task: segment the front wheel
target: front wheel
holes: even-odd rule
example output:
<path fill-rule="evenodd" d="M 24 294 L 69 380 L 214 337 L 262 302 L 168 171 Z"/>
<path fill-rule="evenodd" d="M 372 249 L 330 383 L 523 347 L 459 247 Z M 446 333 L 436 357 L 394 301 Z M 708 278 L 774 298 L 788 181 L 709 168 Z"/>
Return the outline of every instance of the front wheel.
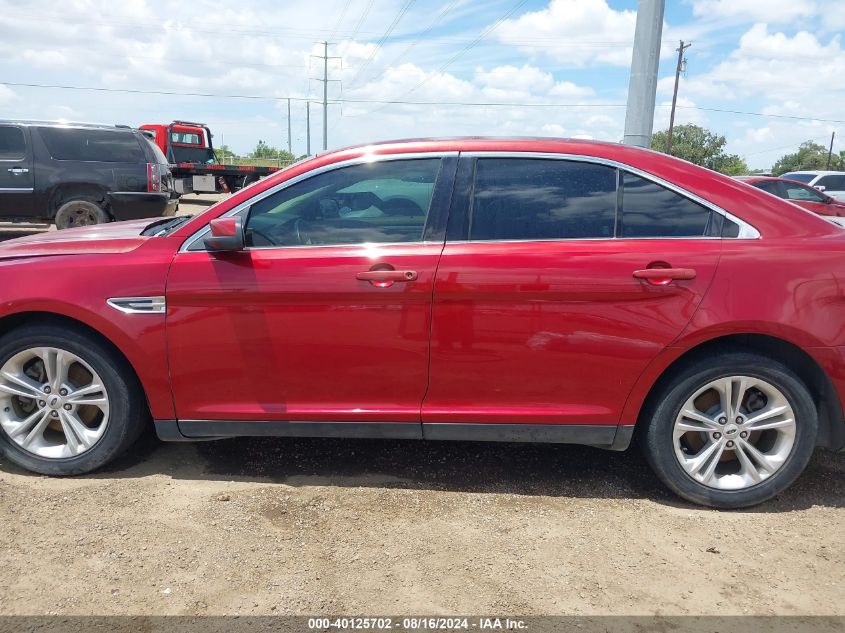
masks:
<path fill-rule="evenodd" d="M 145 411 L 143 397 L 127 363 L 114 351 L 97 339 L 63 327 L 39 324 L 20 328 L 0 338 L 0 451 L 11 461 L 31 471 L 49 475 L 74 475 L 92 471 L 108 462 L 125 450 L 138 436 L 144 425 Z"/>
<path fill-rule="evenodd" d="M 90 200 L 79 199 L 67 202 L 58 209 L 55 216 L 55 222 L 57 229 L 63 229 L 100 224 L 108 222 L 109 218 L 108 214 L 96 203 Z"/>
<path fill-rule="evenodd" d="M 704 358 L 683 371 L 663 389 L 656 400 L 645 430 L 643 446 L 647 460 L 664 483 L 681 497 L 699 504 L 722 508 L 748 507 L 770 499 L 790 486 L 807 465 L 815 445 L 818 423 L 817 411 L 809 391 L 801 380 L 784 365 L 767 357 L 749 352 L 730 352 Z"/>

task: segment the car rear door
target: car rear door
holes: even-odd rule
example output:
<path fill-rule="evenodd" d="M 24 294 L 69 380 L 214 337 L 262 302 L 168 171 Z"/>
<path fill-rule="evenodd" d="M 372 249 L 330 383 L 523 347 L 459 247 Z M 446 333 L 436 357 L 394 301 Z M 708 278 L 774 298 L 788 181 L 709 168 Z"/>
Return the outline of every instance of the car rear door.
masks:
<path fill-rule="evenodd" d="M 31 145 L 29 141 L 29 133 L 27 127 L 4 123 L 0 125 L 0 217 L 7 218 L 20 218 L 31 217 L 35 211 L 33 203 L 34 193 L 34 174 Z"/>
<path fill-rule="evenodd" d="M 309 433 L 319 433 L 313 423 L 356 423 L 371 430 L 392 422 L 391 430 L 372 432 L 404 436 L 420 436 L 420 408 L 427 381 L 432 290 L 437 263 L 441 254 L 456 157 L 428 156 L 398 160 L 392 157 L 340 166 L 285 184 L 242 205 L 249 247 L 241 253 L 213 253 L 204 251 L 201 238 L 194 238 L 174 259 L 167 286 L 167 332 L 175 405 L 183 433 L 200 435 L 229 422 L 227 434 L 255 434 L 260 426 L 276 433 L 280 422 L 308 423 Z"/>
<path fill-rule="evenodd" d="M 430 437 L 486 437 L 490 439 L 555 438 L 535 425 L 579 425 L 565 436 L 574 440 L 603 445 L 612 441 L 627 394 L 650 360 L 677 337 L 690 320 L 713 279 L 720 253 L 723 217 L 707 207 L 645 177 L 594 162 L 481 154 L 461 157 L 447 239 L 435 282 L 429 388 L 423 407 L 423 432 Z"/>

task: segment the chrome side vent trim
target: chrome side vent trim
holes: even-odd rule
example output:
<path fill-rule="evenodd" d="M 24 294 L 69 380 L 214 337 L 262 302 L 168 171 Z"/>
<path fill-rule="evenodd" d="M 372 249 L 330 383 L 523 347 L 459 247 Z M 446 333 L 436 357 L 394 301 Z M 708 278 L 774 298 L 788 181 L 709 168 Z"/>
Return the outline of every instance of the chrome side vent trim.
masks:
<path fill-rule="evenodd" d="M 154 296 L 152 297 L 121 297 L 111 298 L 107 300 L 107 304 L 113 308 L 127 314 L 141 314 L 166 313 L 166 301 L 164 296 Z"/>

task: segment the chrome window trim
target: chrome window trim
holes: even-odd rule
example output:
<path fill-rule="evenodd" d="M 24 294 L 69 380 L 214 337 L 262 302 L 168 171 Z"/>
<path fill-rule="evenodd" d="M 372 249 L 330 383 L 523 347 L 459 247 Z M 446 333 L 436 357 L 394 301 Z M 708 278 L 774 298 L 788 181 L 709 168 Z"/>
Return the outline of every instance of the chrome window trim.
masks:
<path fill-rule="evenodd" d="M 620 240 L 659 239 L 760 239 L 761 234 L 755 227 L 720 207 L 681 187 L 638 168 L 611 159 L 579 154 L 550 153 L 546 152 L 530 152 L 489 150 L 491 151 L 482 151 L 460 152 L 461 157 L 484 158 L 523 158 L 565 160 L 598 164 L 624 170 L 671 190 L 678 194 L 712 210 L 739 225 L 738 237 L 732 238 L 697 236 L 675 237 L 671 236 L 649 237 L 644 238 L 638 237 L 631 238 L 621 237 L 586 238 L 590 239 Z M 525 242 L 548 241 L 580 241 L 580 238 L 561 238 L 561 240 L 489 240 L 493 241 L 514 241 Z M 481 243 L 488 240 L 471 240 L 466 242 Z"/>
<path fill-rule="evenodd" d="M 459 155 L 459 151 L 434 151 L 426 152 L 383 154 L 370 154 L 327 165 L 311 170 L 287 180 L 248 199 L 218 217 L 231 217 L 244 212 L 254 204 L 267 197 L 305 180 L 317 175 L 350 166 L 379 162 L 399 160 L 410 160 L 428 158 L 442 158 Z M 399 244 L 403 245 L 433 243 L 421 241 L 415 242 L 371 243 L 335 244 L 331 245 L 305 245 L 248 247 L 244 250 L 285 249 L 297 248 L 368 247 L 372 245 L 385 246 Z M 208 252 L 203 250 L 191 251 L 191 246 L 204 237 L 210 230 L 207 224 L 184 240 L 178 252 Z"/>

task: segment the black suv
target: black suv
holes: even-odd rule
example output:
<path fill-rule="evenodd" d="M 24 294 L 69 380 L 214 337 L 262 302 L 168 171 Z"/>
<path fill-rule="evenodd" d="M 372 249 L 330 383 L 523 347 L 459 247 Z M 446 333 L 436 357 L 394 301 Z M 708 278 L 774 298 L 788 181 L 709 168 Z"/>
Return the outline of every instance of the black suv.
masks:
<path fill-rule="evenodd" d="M 0 220 L 35 222 L 54 222 L 59 229 L 118 220 L 126 220 L 174 214 L 178 201 L 167 160 L 159 148 L 139 131 L 126 126 L 0 120 Z"/>

